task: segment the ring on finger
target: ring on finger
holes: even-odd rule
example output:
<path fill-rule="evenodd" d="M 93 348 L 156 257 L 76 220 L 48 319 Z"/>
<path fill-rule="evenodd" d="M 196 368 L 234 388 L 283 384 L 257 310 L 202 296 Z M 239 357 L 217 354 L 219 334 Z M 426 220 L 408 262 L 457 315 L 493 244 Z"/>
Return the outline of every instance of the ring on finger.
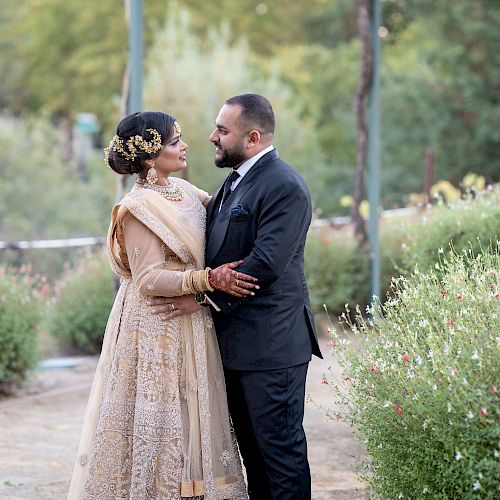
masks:
<path fill-rule="evenodd" d="M 239 281 L 237 278 L 236 282 L 236 286 L 239 286 Z"/>
<path fill-rule="evenodd" d="M 170 304 L 172 308 L 172 312 L 176 311 L 175 310 L 175 307 L 173 303 Z"/>
<path fill-rule="evenodd" d="M 236 279 L 239 280 L 239 272 L 236 272 Z"/>

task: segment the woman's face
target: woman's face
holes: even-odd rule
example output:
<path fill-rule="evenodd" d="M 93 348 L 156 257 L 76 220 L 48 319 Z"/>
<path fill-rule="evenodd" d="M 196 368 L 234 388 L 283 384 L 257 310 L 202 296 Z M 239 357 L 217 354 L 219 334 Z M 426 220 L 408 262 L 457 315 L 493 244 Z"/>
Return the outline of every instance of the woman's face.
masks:
<path fill-rule="evenodd" d="M 157 171 L 159 177 L 166 177 L 171 173 L 179 171 L 187 167 L 186 152 L 188 146 L 181 138 L 181 129 L 177 122 L 174 123 L 174 136 L 165 144 L 158 157 L 154 159 L 155 168 Z"/>

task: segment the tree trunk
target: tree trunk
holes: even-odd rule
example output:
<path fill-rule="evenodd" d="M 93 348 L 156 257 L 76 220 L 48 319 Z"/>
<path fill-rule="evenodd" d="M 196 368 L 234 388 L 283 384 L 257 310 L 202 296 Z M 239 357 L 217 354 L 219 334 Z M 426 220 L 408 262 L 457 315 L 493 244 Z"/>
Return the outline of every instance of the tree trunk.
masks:
<path fill-rule="evenodd" d="M 122 88 L 120 104 L 120 118 L 123 119 L 127 114 L 127 107 L 129 91 L 129 66 L 127 63 L 124 73 L 122 83 Z M 117 202 L 121 200 L 124 196 L 127 185 L 127 177 L 124 175 L 116 174 L 116 180 L 115 201 Z"/>
<path fill-rule="evenodd" d="M 356 117 L 357 135 L 357 153 L 356 166 L 354 178 L 354 190 L 352 214 L 352 219 L 354 226 L 354 233 L 359 239 L 360 246 L 364 245 L 367 241 L 367 236 L 366 223 L 360 213 L 360 205 L 364 196 L 364 179 L 366 168 L 367 159 L 368 133 L 366 119 L 367 96 L 368 96 L 373 74 L 373 66 L 371 40 L 370 20 L 371 16 L 371 0 L 357 0 L 357 19 L 358 31 L 361 42 L 361 53 L 362 59 L 360 79 L 354 102 L 354 112 Z"/>
<path fill-rule="evenodd" d="M 73 121 L 70 112 L 63 112 L 61 116 L 61 122 L 63 137 L 62 150 L 63 148 L 63 158 L 65 162 L 69 162 L 73 160 L 74 156 L 73 145 Z"/>
<path fill-rule="evenodd" d="M 128 62 L 127 62 L 122 81 L 122 87 L 120 103 L 120 118 L 122 119 L 128 114 L 128 104 L 130 83 L 130 79 L 129 75 L 130 71 Z M 127 178 L 125 175 L 115 174 L 115 203 L 119 202 L 125 194 L 127 186 Z M 130 0 L 124 0 L 125 16 L 126 23 L 128 27 L 130 20 Z M 113 279 L 113 287 L 116 295 L 120 285 L 120 280 L 118 276 L 114 274 Z"/>

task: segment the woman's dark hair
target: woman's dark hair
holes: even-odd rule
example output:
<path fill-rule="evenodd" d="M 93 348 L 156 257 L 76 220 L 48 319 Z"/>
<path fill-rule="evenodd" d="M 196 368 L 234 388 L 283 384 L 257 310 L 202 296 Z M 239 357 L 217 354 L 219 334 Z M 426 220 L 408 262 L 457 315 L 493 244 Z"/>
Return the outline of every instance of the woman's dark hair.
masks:
<path fill-rule="evenodd" d="M 117 127 L 116 134 L 122 141 L 123 149 L 128 153 L 127 140 L 137 135 L 142 137 L 146 141 L 152 141 L 154 137 L 152 133 L 147 131 L 147 129 L 155 129 L 161 136 L 161 143 L 164 145 L 173 137 L 175 130 L 174 126 L 175 118 L 163 112 L 149 111 L 144 111 L 131 114 L 122 119 Z M 143 169 L 145 160 L 153 159 L 160 155 L 160 151 L 153 153 L 148 153 L 138 148 L 135 153 L 135 158 L 131 159 L 126 158 L 120 151 L 109 148 L 108 157 L 108 164 L 114 171 L 120 174 L 139 174 Z"/>

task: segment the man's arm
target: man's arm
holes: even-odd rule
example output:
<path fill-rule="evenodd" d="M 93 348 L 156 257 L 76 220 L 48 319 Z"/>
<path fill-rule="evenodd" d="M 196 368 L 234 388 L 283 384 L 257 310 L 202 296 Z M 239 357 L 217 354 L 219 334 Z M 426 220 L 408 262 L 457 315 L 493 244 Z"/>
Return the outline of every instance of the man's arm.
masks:
<path fill-rule="evenodd" d="M 312 210 L 308 193 L 299 185 L 292 180 L 271 189 L 266 195 L 263 200 L 258 222 L 257 234 L 250 254 L 244 257 L 244 263 L 236 269 L 257 278 L 262 288 L 266 289 L 284 273 L 289 263 L 295 254 L 299 246 L 304 240 L 310 223 Z M 216 291 L 207 295 L 226 313 L 244 301 Z"/>

